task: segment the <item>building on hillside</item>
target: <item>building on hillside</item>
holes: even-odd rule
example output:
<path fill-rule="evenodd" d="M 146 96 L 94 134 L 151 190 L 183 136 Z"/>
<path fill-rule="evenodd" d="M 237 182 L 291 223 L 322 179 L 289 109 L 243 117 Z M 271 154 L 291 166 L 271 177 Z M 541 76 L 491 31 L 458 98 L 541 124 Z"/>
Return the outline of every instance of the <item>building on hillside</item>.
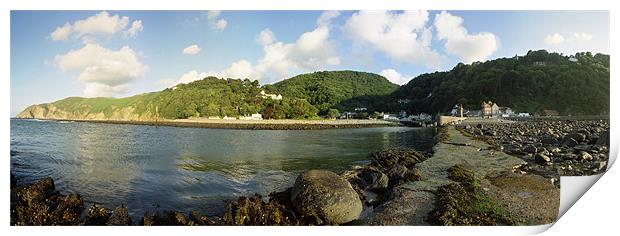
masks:
<path fill-rule="evenodd" d="M 541 116 L 559 116 L 559 112 L 555 110 L 543 109 L 540 113 Z"/>
<path fill-rule="evenodd" d="M 367 108 L 365 107 L 358 107 L 360 108 L 355 108 L 354 111 L 359 112 L 367 111 Z"/>
<path fill-rule="evenodd" d="M 512 111 L 510 107 L 499 107 L 499 111 L 502 117 L 509 117 L 514 116 L 514 112 Z"/>
<path fill-rule="evenodd" d="M 544 66 L 548 63 L 545 61 L 535 61 L 534 60 L 533 65 L 540 66 Z"/>
<path fill-rule="evenodd" d="M 528 113 L 519 113 L 518 112 L 517 117 L 530 117 L 530 114 Z"/>
<path fill-rule="evenodd" d="M 568 60 L 571 62 L 576 63 L 578 62 L 578 59 L 576 57 L 572 56 L 570 56 Z"/>
<path fill-rule="evenodd" d="M 269 94 L 267 93 L 263 90 L 262 89 L 260 93 L 261 95 L 264 99 L 265 99 L 269 98 L 273 100 L 282 100 L 283 98 L 281 94 Z"/>
<path fill-rule="evenodd" d="M 484 118 L 489 118 L 493 115 L 493 111 L 492 108 L 494 104 L 494 103 L 490 101 L 486 102 L 483 101 L 481 108 L 482 112 L 481 116 Z"/>
<path fill-rule="evenodd" d="M 491 111 L 493 112 L 491 112 L 493 117 L 497 117 L 501 116 L 500 107 L 495 103 L 494 102 L 492 106 L 491 107 Z"/>
<path fill-rule="evenodd" d="M 263 114 L 257 113 L 253 114 L 252 114 L 249 116 L 245 115 L 247 116 L 240 117 L 241 120 L 263 120 L 262 115 Z"/>
<path fill-rule="evenodd" d="M 464 113 L 464 110 L 462 104 L 455 104 L 451 111 L 451 115 L 457 117 L 463 117 Z"/>
<path fill-rule="evenodd" d="M 464 115 L 467 117 L 478 117 L 482 116 L 482 110 L 468 110 L 466 111 L 465 111 Z"/>
<path fill-rule="evenodd" d="M 398 121 L 399 119 L 396 115 L 392 114 L 383 114 L 383 120 L 394 121 Z"/>

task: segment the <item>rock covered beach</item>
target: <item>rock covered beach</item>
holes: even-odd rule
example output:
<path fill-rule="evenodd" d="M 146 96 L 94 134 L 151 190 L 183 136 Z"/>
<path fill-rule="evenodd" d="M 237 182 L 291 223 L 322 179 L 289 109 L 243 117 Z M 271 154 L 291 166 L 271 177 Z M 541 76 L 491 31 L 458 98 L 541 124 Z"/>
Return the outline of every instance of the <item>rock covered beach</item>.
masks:
<path fill-rule="evenodd" d="M 576 176 L 600 174 L 606 170 L 609 154 L 609 120 L 533 119 L 503 123 L 492 122 L 474 124 L 465 122 L 458 127 L 475 138 L 479 138 L 486 141 L 497 149 L 514 156 L 518 157 L 527 162 L 518 169 L 523 172 L 533 173 L 557 180 L 562 176 Z"/>

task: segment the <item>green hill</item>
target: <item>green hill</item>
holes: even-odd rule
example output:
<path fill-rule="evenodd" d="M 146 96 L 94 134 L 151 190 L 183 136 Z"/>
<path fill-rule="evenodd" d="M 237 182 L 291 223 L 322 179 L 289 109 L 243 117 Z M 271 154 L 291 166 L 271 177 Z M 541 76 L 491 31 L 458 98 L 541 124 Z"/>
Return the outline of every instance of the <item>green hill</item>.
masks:
<path fill-rule="evenodd" d="M 460 103 L 469 109 L 480 109 L 481 102 L 491 100 L 502 106 L 508 106 L 517 112 L 535 112 L 545 109 L 558 110 L 562 115 L 609 114 L 610 90 L 609 55 L 585 53 L 579 53 L 571 57 L 541 50 L 528 52 L 525 56 L 498 59 L 469 65 L 459 64 L 450 71 L 430 73 L 418 76 L 405 85 L 400 87 L 377 74 L 352 71 L 328 71 L 302 74 L 274 84 L 261 87 L 258 81 L 209 77 L 187 84 L 182 84 L 160 91 L 123 98 L 88 98 L 72 97 L 50 103 L 33 105 L 18 114 L 17 118 L 127 120 L 181 119 L 191 117 L 227 116 L 237 117 L 260 112 L 264 118 L 282 119 L 286 118 L 299 119 L 313 118 L 319 115 L 337 116 L 336 110 L 351 111 L 358 107 L 365 107 L 369 112 L 378 111 L 397 112 L 404 109 L 412 113 L 426 112 L 432 114 L 448 112 L 454 104 Z M 274 100 L 261 96 L 261 90 L 274 94 L 282 94 L 284 99 Z"/>
<path fill-rule="evenodd" d="M 209 77 L 187 84 L 180 84 L 172 88 L 168 88 L 158 92 L 147 93 L 125 98 L 89 98 L 71 97 L 51 103 L 30 106 L 18 115 L 19 118 L 66 119 L 129 120 L 180 119 L 191 117 L 227 116 L 232 117 L 237 117 L 255 113 L 262 113 L 265 118 L 283 119 L 287 118 L 298 119 L 315 118 L 319 110 L 314 105 L 326 109 L 332 107 L 343 107 L 345 103 L 351 106 L 364 104 L 350 99 L 360 96 L 386 95 L 396 90 L 398 86 L 391 83 L 379 75 L 361 72 L 344 71 L 340 72 L 322 72 L 300 75 L 274 85 L 268 85 L 261 89 L 258 81 L 231 79 L 220 79 L 213 77 Z M 264 97 L 259 93 L 264 89 L 270 91 L 280 91 L 285 97 L 281 100 L 274 100 Z M 298 93 L 296 88 L 307 88 Z M 370 103 L 374 103 L 375 99 L 370 99 Z M 299 85 L 307 83 L 306 87 Z"/>
<path fill-rule="evenodd" d="M 535 112 L 545 109 L 557 110 L 562 115 L 609 114 L 610 105 L 610 86 L 609 55 L 585 53 L 579 53 L 574 56 L 576 62 L 569 60 L 569 56 L 541 51 L 530 51 L 524 56 L 509 58 L 503 58 L 469 65 L 459 64 L 450 71 L 424 74 L 413 79 L 393 94 L 393 101 L 397 99 L 409 99 L 409 103 L 402 108 L 414 113 L 423 112 L 434 114 L 440 112 L 448 112 L 454 104 L 461 103 L 465 108 L 474 109 L 480 109 L 482 101 L 492 101 L 501 106 L 508 106 L 518 112 Z"/>
<path fill-rule="evenodd" d="M 385 77 L 371 73 L 352 71 L 325 71 L 306 74 L 302 74 L 274 84 L 265 86 L 266 90 L 281 94 L 285 97 L 292 97 L 306 99 L 309 103 L 318 108 L 321 114 L 326 114 L 330 108 L 334 108 L 344 111 L 351 111 L 358 107 L 365 107 L 370 111 L 380 110 L 383 111 L 390 105 L 389 95 L 398 89 L 399 86 L 388 81 Z"/>

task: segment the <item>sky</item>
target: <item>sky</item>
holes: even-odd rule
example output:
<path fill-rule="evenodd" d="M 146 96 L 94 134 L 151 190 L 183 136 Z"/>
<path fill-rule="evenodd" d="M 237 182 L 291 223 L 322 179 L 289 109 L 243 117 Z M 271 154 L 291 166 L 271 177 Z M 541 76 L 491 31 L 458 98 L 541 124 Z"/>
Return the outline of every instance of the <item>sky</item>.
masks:
<path fill-rule="evenodd" d="M 529 50 L 543 49 L 568 55 L 584 51 L 609 54 L 609 11 L 604 11 L 11 11 L 11 80 L 11 117 L 30 105 L 51 102 L 72 96 L 91 97 L 124 97 L 146 92 L 158 91 L 182 83 L 188 83 L 211 75 L 223 78 L 247 78 L 269 84 L 303 73 L 327 70 L 356 70 L 380 74 L 396 84 L 405 84 L 416 76 L 424 73 L 449 70 L 460 62 L 468 64 L 474 62 L 525 54 Z"/>

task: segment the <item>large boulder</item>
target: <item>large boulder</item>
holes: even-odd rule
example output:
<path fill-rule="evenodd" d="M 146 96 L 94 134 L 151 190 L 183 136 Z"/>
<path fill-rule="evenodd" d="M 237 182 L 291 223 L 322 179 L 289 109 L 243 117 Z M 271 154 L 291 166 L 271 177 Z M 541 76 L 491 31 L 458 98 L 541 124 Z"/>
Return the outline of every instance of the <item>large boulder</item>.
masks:
<path fill-rule="evenodd" d="M 299 175 L 292 190 L 291 199 L 293 205 L 298 212 L 303 216 L 316 217 L 324 221 L 325 224 L 343 224 L 358 219 L 362 211 L 362 203 L 358 195 L 349 182 L 332 172 L 323 170 L 311 170 Z"/>

